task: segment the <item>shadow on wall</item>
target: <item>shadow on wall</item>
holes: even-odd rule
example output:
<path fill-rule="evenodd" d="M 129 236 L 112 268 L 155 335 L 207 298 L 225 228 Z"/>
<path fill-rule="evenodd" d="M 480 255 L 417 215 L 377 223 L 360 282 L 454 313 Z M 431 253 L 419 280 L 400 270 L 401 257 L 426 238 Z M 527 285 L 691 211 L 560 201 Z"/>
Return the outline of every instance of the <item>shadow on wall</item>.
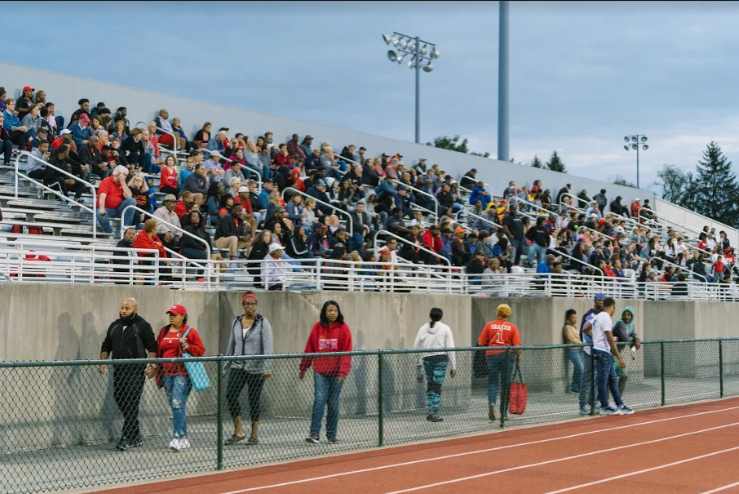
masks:
<path fill-rule="evenodd" d="M 81 393 L 73 393 L 72 390 L 80 390 L 81 367 L 41 367 L 36 372 L 49 373 L 49 381 L 54 397 L 52 405 L 52 417 L 57 420 L 62 420 L 66 417 L 75 416 L 75 404 L 79 402 Z M 73 327 L 71 314 L 66 312 L 57 316 L 57 325 L 58 343 L 55 355 L 55 360 L 79 360 L 80 356 L 79 349 L 80 338 Z M 81 437 L 70 437 L 67 430 L 59 427 L 52 427 L 52 445 L 61 445 L 70 441 L 79 444 L 82 439 Z"/>

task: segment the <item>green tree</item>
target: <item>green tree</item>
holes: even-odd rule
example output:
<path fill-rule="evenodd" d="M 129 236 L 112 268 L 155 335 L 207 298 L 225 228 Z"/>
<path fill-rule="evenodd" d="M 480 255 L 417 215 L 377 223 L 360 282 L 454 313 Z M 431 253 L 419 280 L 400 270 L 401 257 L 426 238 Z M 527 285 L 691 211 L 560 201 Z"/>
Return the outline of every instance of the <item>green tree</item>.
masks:
<path fill-rule="evenodd" d="M 455 135 L 454 137 L 442 136 L 434 139 L 433 143 L 427 141 L 426 145 L 463 153 L 487 158 L 490 156 L 489 152 L 479 153 L 469 151 L 468 145 L 468 139 L 464 139 L 460 141 L 460 135 Z"/>
<path fill-rule="evenodd" d="M 626 186 L 629 187 L 636 188 L 636 185 L 632 182 L 628 181 L 626 178 L 621 175 L 617 174 L 612 176 L 608 178 L 609 182 L 610 182 L 616 185 Z"/>
<path fill-rule="evenodd" d="M 555 171 L 563 173 L 567 173 L 565 165 L 562 161 L 557 152 L 554 150 L 550 159 L 546 164 L 546 165 L 549 170 Z"/>
<path fill-rule="evenodd" d="M 739 222 L 739 188 L 736 177 L 731 169 L 732 164 L 723 154 L 719 145 L 713 141 L 708 144 L 702 160 L 697 163 L 697 171 L 694 183 L 687 194 L 684 203 L 693 210 L 701 214 L 730 226 L 737 226 Z"/>
<path fill-rule="evenodd" d="M 541 160 L 535 154 L 535 156 L 531 163 L 530 164 L 531 167 L 536 168 L 545 168 L 545 167 Z"/>

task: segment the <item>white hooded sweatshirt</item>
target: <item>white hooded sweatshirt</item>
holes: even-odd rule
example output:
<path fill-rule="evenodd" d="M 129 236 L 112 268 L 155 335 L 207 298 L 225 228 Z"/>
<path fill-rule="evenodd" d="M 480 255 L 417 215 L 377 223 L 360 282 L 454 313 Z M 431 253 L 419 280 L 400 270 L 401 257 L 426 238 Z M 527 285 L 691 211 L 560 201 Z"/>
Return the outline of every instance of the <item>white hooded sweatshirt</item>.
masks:
<path fill-rule="evenodd" d="M 440 322 L 436 322 L 432 328 L 429 322 L 425 324 L 419 329 L 419 331 L 414 342 L 414 349 L 427 349 L 433 351 L 419 355 L 419 364 L 422 357 L 447 354 L 451 368 L 456 371 L 456 361 L 455 352 L 451 351 L 442 351 L 445 349 L 451 349 L 455 347 L 451 329 L 446 325 Z"/>

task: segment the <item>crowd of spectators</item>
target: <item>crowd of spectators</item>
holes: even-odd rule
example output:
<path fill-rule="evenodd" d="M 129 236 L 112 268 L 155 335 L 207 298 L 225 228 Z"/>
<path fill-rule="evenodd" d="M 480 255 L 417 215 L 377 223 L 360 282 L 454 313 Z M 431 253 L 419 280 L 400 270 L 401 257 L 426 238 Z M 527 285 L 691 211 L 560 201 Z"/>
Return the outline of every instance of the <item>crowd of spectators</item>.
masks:
<path fill-rule="evenodd" d="M 648 200 L 624 204 L 620 196 L 610 198 L 604 188 L 591 198 L 587 190 L 573 191 L 569 183 L 554 194 L 538 180 L 518 187 L 512 180 L 501 197 L 495 197 L 473 168 L 457 182 L 437 164 L 430 165 L 425 158 L 412 165 L 399 153 L 371 156 L 365 147 L 348 144 L 337 154 L 330 142 L 314 143 L 313 136 L 293 134 L 287 142 L 278 142 L 270 131 L 253 139 L 207 122 L 191 137 L 183 130 L 181 121 L 162 108 L 146 129 L 130 126 L 125 106 L 112 113 L 101 101 L 92 109 L 88 99 L 82 98 L 66 127 L 43 91 L 26 86 L 17 102 L 0 90 L 2 109 L 2 150 L 7 165 L 14 145 L 38 158 L 29 164 L 28 174 L 78 201 L 87 188 L 55 170 L 60 168 L 85 181 L 98 181 L 97 219 L 105 232 L 113 231 L 109 219 L 119 217 L 128 204 L 153 214 L 158 221 L 151 241 L 191 258 L 205 259 L 204 244 L 230 258 L 306 260 L 314 258 L 391 263 L 390 271 L 398 270 L 398 257 L 413 264 L 448 265 L 471 276 L 473 284 L 523 266 L 543 275 L 564 272 L 626 280 L 637 274 L 637 281 L 682 281 L 692 273 L 699 281 L 724 282 L 734 268 L 733 252 L 724 233 L 703 232 L 697 249 L 689 249 L 687 239 L 670 230 L 665 240 L 653 227 L 657 222 Z M 128 209 L 123 225 L 137 227 L 147 218 Z M 373 244 L 376 232 L 391 232 L 383 246 Z"/>

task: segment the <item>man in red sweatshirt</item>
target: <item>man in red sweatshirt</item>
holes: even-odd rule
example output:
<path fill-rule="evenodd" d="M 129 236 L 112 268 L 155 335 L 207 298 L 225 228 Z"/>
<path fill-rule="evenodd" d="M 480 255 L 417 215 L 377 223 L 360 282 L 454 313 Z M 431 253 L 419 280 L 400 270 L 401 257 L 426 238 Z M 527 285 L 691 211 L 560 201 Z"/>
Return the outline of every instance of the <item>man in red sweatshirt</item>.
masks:
<path fill-rule="evenodd" d="M 310 433 L 306 441 L 311 444 L 319 444 L 324 410 L 328 405 L 326 424 L 327 439 L 331 443 L 336 443 L 339 414 L 339 399 L 342 386 L 350 370 L 351 362 L 351 356 L 332 356 L 330 357 L 306 357 L 301 360 L 299 378 L 303 379 L 308 368 L 313 366 L 314 374 L 314 388 L 315 392 Z M 352 338 L 350 329 L 344 322 L 338 303 L 334 301 L 327 301 L 321 311 L 319 322 L 314 325 L 308 338 L 305 349 L 305 354 L 322 353 L 352 352 Z"/>

